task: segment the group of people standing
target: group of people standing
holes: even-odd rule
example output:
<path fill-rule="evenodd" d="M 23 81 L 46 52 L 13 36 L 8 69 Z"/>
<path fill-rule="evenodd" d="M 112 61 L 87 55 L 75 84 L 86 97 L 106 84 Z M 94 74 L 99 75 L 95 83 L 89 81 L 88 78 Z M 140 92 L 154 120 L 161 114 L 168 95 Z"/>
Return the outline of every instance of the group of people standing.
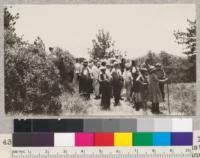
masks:
<path fill-rule="evenodd" d="M 147 103 L 148 101 L 152 103 L 151 109 L 152 113 L 160 114 L 159 103 L 165 101 L 164 85 L 167 80 L 166 75 L 160 63 L 155 64 L 154 66 L 149 64 L 147 59 L 145 63 L 138 66 L 135 60 L 127 61 L 123 57 L 121 60 L 117 58 L 109 60 L 93 60 L 89 61 L 85 60 L 81 63 L 77 58 L 75 66 L 75 81 L 78 82 L 80 96 L 86 99 L 90 99 L 90 94 L 94 94 L 96 99 L 101 99 L 101 104 L 102 109 L 109 110 L 111 103 L 111 99 L 114 98 L 114 106 L 120 106 L 120 100 L 124 100 L 133 103 L 134 107 L 137 111 L 141 109 L 147 111 Z M 122 92 L 125 88 L 126 94 L 125 98 L 122 97 Z"/>

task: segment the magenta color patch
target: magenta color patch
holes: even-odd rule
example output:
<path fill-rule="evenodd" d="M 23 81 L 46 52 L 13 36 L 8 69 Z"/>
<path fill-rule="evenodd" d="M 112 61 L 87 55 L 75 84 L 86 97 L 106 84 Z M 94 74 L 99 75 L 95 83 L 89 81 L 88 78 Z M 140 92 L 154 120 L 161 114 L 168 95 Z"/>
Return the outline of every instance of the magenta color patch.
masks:
<path fill-rule="evenodd" d="M 94 146 L 94 134 L 92 133 L 75 133 L 75 146 Z"/>

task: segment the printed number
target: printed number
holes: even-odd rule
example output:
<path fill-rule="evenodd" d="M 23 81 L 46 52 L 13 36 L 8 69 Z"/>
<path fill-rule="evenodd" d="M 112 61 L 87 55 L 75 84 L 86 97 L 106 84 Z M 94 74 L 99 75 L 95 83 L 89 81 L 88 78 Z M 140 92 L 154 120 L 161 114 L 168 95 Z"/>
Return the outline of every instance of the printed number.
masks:
<path fill-rule="evenodd" d="M 119 155 L 120 151 L 121 150 L 116 150 L 116 154 L 117 152 Z"/>
<path fill-rule="evenodd" d="M 45 154 L 49 154 L 49 150 L 45 150 Z"/>
<path fill-rule="evenodd" d="M 156 150 L 154 149 L 151 150 L 153 151 L 151 152 L 156 153 Z"/>
<path fill-rule="evenodd" d="M 197 150 L 198 148 L 197 144 L 196 146 L 195 144 L 192 148 L 192 150 Z"/>
<path fill-rule="evenodd" d="M 4 139 L 3 141 L 3 145 L 12 145 L 12 140 L 10 139 Z"/>
<path fill-rule="evenodd" d="M 198 136 L 198 143 L 200 143 L 200 136 Z"/>
<path fill-rule="evenodd" d="M 85 150 L 81 150 L 81 153 L 85 154 Z"/>
<path fill-rule="evenodd" d="M 99 149 L 99 153 L 102 154 L 103 154 L 103 150 L 101 149 Z"/>
<path fill-rule="evenodd" d="M 186 149 L 186 152 L 191 152 L 191 149 Z"/>

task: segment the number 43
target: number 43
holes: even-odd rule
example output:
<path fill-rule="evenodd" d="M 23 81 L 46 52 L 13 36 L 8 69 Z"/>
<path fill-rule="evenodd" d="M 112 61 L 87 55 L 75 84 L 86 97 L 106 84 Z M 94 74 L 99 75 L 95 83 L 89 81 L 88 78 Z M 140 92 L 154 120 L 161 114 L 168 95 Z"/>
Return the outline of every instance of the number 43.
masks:
<path fill-rule="evenodd" d="M 2 145 L 12 145 L 12 140 L 10 139 L 4 139 L 2 143 L 4 144 Z"/>

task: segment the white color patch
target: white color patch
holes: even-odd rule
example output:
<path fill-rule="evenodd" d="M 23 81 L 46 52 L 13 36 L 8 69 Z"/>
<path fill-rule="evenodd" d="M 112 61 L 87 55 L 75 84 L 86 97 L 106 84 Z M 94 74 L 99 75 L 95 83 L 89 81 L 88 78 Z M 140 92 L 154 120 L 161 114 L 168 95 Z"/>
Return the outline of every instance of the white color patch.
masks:
<path fill-rule="evenodd" d="M 54 146 L 59 147 L 64 146 L 62 147 L 69 146 L 75 146 L 75 133 L 54 133 Z"/>
<path fill-rule="evenodd" d="M 193 130 L 193 123 L 192 118 L 174 118 L 176 119 L 172 119 L 172 132 L 192 132 Z"/>

